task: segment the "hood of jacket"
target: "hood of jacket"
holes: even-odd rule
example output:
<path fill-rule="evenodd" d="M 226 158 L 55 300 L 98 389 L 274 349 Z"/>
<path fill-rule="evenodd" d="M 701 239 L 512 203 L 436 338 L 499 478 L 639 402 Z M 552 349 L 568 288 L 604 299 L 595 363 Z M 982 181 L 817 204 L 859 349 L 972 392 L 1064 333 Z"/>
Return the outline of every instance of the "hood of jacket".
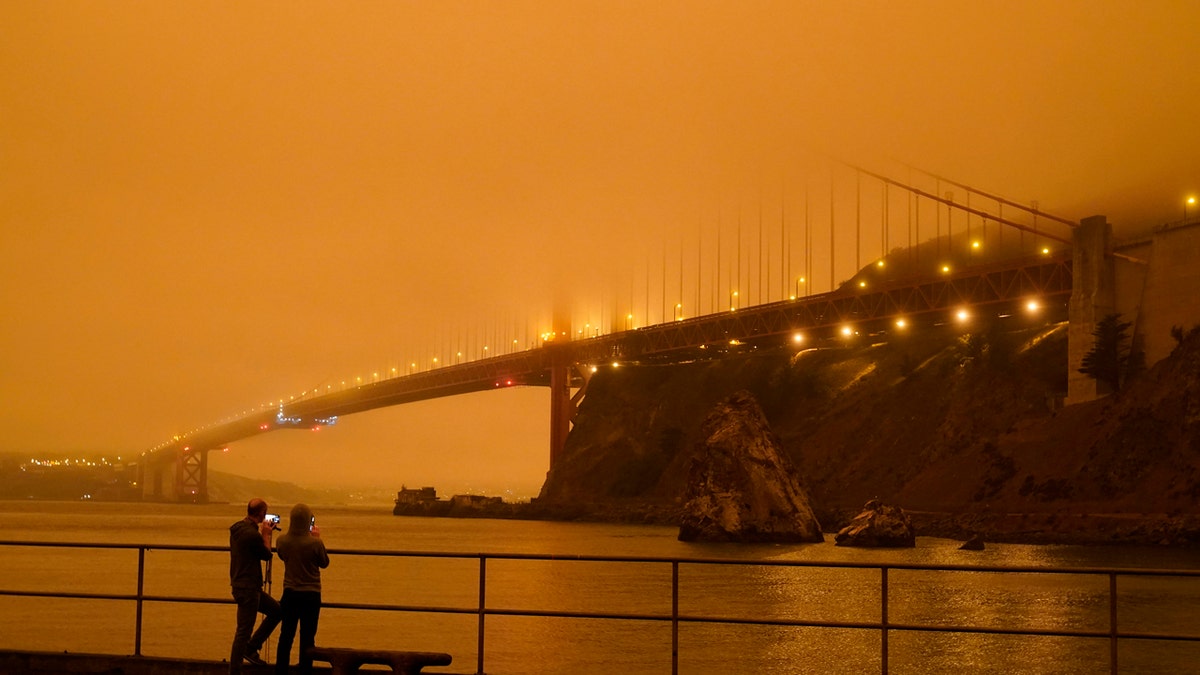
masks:
<path fill-rule="evenodd" d="M 292 535 L 308 535 L 312 524 L 313 513 L 311 508 L 307 505 L 303 503 L 297 503 L 290 511 L 287 534 Z"/>

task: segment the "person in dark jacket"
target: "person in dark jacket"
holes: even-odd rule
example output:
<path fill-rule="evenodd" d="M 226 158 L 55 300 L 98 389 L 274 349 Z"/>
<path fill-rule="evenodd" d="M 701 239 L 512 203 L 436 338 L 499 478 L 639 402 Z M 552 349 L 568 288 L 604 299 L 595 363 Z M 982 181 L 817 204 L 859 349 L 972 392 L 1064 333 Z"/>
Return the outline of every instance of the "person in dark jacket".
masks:
<path fill-rule="evenodd" d="M 311 509 L 302 502 L 291 508 L 287 532 L 280 537 L 277 546 L 278 557 L 285 563 L 284 588 L 281 601 L 283 621 L 278 643 L 275 668 L 277 675 L 287 675 L 291 649 L 298 622 L 300 629 L 299 662 L 300 672 L 306 675 L 312 672 L 313 660 L 310 651 L 314 645 L 321 605 L 321 570 L 329 565 L 329 558 Z"/>
<path fill-rule="evenodd" d="M 237 605 L 237 626 L 230 653 L 229 672 L 234 675 L 240 674 L 243 659 L 254 664 L 264 664 L 258 653 L 266 640 L 280 621 L 281 615 L 280 605 L 264 589 L 262 562 L 271 560 L 271 536 L 278 522 L 267 522 L 268 503 L 256 497 L 248 502 L 246 517 L 230 526 L 230 580 L 233 597 Z M 258 630 L 251 634 L 258 612 L 265 616 Z"/>

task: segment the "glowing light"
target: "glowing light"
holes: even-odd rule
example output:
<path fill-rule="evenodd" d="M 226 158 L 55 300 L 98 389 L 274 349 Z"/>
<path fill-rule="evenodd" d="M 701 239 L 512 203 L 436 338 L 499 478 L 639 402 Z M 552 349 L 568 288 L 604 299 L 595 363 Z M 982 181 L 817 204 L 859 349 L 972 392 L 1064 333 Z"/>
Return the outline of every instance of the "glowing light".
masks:
<path fill-rule="evenodd" d="M 616 368 L 620 366 L 619 362 L 615 361 L 613 362 L 612 363 L 612 367 Z"/>
<path fill-rule="evenodd" d="M 907 321 L 903 318 L 898 318 L 895 323 L 897 327 L 902 329 L 907 327 Z"/>
<path fill-rule="evenodd" d="M 1030 312 L 1037 312 L 1040 308 L 1040 303 L 1036 300 L 1029 300 L 1026 304 L 1026 309 Z"/>
<path fill-rule="evenodd" d="M 952 270 L 951 269 L 949 265 L 943 265 L 941 269 L 942 273 L 948 273 Z"/>
<path fill-rule="evenodd" d="M 285 415 L 282 404 L 280 404 L 276 417 L 276 422 L 279 424 L 289 424 L 296 425 L 302 423 L 302 418 L 290 417 Z"/>
<path fill-rule="evenodd" d="M 961 322 L 967 321 L 970 317 L 970 313 L 965 309 L 959 309 L 956 314 L 956 318 Z"/>
<path fill-rule="evenodd" d="M 852 327 L 848 326 L 842 326 L 841 331 L 842 335 L 848 337 L 852 335 L 853 331 Z"/>
<path fill-rule="evenodd" d="M 798 332 L 793 334 L 793 342 L 798 343 L 802 343 L 804 340 L 804 335 Z"/>
<path fill-rule="evenodd" d="M 885 266 L 885 261 L 881 259 L 882 260 L 877 261 L 877 267 L 882 268 Z"/>
<path fill-rule="evenodd" d="M 598 369 L 597 366 L 592 366 L 590 370 L 593 373 L 597 372 Z"/>
<path fill-rule="evenodd" d="M 1050 251 L 1049 247 L 1043 247 L 1041 252 L 1045 255 L 1049 255 Z"/>
<path fill-rule="evenodd" d="M 867 285 L 865 280 L 859 282 L 859 287 L 861 288 L 865 288 L 866 286 Z"/>
<path fill-rule="evenodd" d="M 978 249 L 981 247 L 981 243 L 978 241 L 973 241 L 971 245 L 973 249 Z"/>

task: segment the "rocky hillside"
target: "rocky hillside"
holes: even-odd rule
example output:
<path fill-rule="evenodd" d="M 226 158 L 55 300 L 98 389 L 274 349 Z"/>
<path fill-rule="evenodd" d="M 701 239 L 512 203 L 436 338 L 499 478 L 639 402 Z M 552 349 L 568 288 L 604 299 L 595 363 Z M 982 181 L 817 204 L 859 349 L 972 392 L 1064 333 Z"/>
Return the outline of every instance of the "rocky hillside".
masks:
<path fill-rule="evenodd" d="M 667 523 L 685 490 L 686 468 L 699 437 L 699 425 L 714 404 L 736 390 L 747 389 L 757 397 L 785 451 L 791 456 L 827 531 L 847 521 L 868 499 L 877 498 L 909 509 L 923 534 L 958 536 L 979 532 L 994 540 L 1200 543 L 1200 472 L 1200 333 L 1195 332 L 1170 356 L 1114 397 L 1063 409 L 1066 375 L 1066 325 L 1017 325 L 1012 317 L 968 334 L 945 326 L 798 351 L 783 347 L 726 353 L 720 358 L 670 366 L 624 366 L 595 374 L 559 464 L 547 478 L 539 503 L 592 505 L 594 511 L 632 513 Z"/>

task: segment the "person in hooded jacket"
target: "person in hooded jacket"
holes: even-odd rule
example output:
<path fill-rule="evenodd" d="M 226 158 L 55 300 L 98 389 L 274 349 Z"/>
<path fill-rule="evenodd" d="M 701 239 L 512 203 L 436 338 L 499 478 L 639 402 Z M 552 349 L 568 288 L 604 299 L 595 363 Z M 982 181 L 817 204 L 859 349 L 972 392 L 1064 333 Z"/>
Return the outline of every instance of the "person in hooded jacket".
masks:
<path fill-rule="evenodd" d="M 271 561 L 271 538 L 275 525 L 266 521 L 268 505 L 263 499 L 253 498 L 247 504 L 247 516 L 230 526 L 230 582 L 233 597 L 237 605 L 237 624 L 229 661 L 229 672 L 233 675 L 241 674 L 242 658 L 253 664 L 265 664 L 259 656 L 259 650 L 280 621 L 280 604 L 263 589 L 262 561 Z M 257 631 L 252 634 L 257 613 L 262 613 L 264 618 Z"/>
<path fill-rule="evenodd" d="M 298 503 L 291 509 L 287 532 L 277 542 L 278 557 L 285 562 L 284 588 L 281 601 L 282 613 L 282 626 L 277 647 L 276 675 L 287 675 L 291 649 L 298 622 L 300 631 L 299 659 L 300 673 L 311 674 L 313 661 L 311 650 L 314 645 L 321 604 L 321 570 L 328 566 L 329 558 L 311 509 L 306 504 Z"/>

